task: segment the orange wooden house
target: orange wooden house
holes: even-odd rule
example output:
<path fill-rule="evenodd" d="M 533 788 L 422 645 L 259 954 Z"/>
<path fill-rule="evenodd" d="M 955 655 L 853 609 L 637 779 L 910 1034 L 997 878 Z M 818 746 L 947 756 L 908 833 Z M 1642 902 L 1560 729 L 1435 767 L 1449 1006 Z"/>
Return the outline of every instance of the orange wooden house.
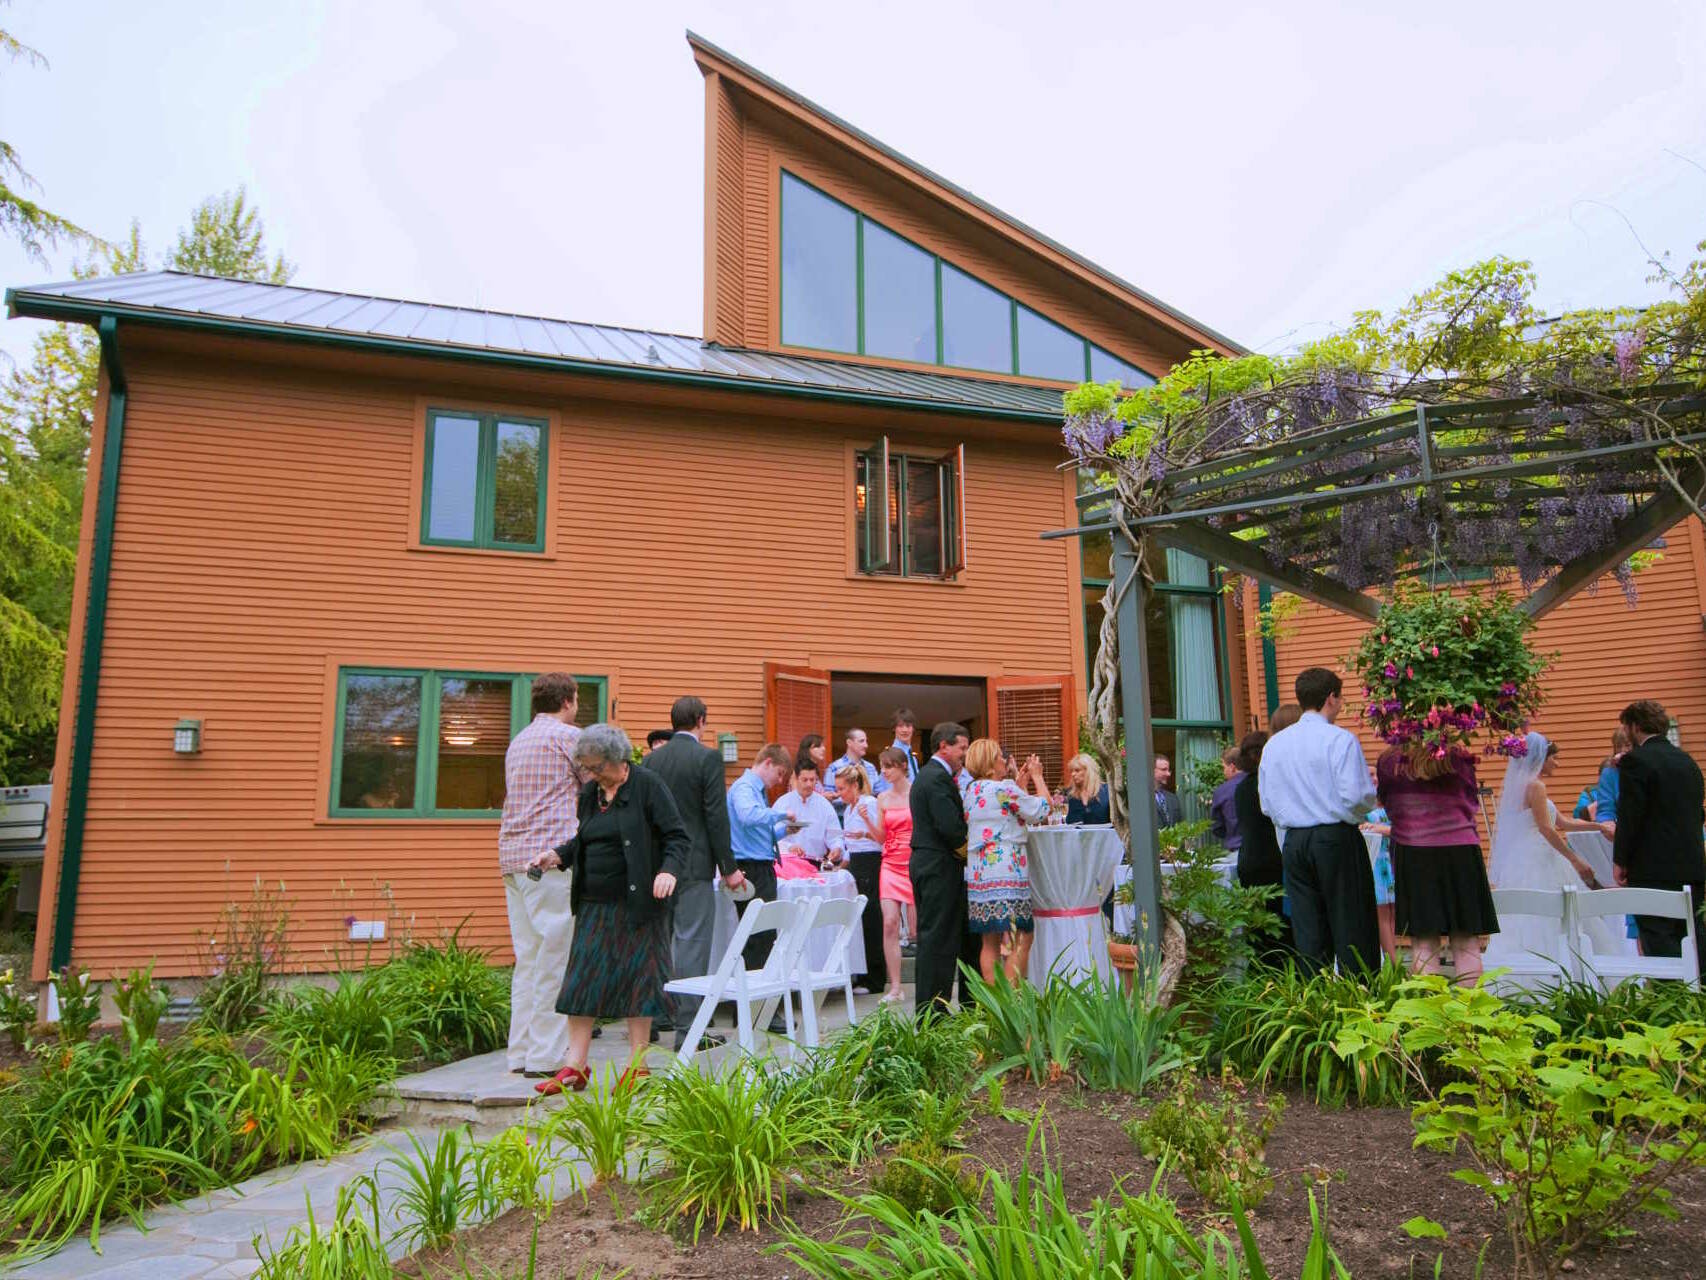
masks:
<path fill-rule="evenodd" d="M 289 287 L 156 272 L 11 290 L 10 313 L 94 325 L 104 353 L 56 769 L 59 814 L 48 849 L 35 973 L 72 960 L 102 976 L 154 958 L 162 976 L 198 973 L 198 940 L 260 877 L 283 881 L 292 906 L 293 965 L 322 970 L 363 921 L 391 916 L 424 935 L 467 919 L 463 937 L 505 955 L 507 936 L 495 850 L 504 747 L 525 716 L 530 675 L 568 669 L 582 678 L 582 719 L 613 719 L 641 739 L 681 693 L 701 694 L 739 769 L 763 741 L 865 726 L 879 747 L 897 705 L 929 722 L 953 717 L 1047 758 L 1055 775 L 1075 744 L 1099 551 L 1038 535 L 1074 523 L 1075 486 L 1060 439 L 1061 389 L 1090 376 L 1142 383 L 1198 347 L 1236 353 L 1236 345 L 904 157 L 697 38 L 688 38 L 706 87 L 704 338 L 695 338 Z M 1155 666 L 1175 711 L 1160 732 L 1210 741 L 1248 719 L 1242 651 L 1205 563 L 1180 561 L 1167 586 L 1176 652 Z"/>

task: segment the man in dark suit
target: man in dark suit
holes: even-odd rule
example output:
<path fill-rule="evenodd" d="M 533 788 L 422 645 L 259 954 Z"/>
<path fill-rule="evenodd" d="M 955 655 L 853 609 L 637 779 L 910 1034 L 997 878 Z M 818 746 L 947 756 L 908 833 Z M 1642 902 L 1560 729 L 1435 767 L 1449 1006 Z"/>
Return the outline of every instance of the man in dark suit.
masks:
<path fill-rule="evenodd" d="M 1656 700 L 1640 700 L 1626 707 L 1619 718 L 1636 745 L 1620 759 L 1613 870 L 1618 885 L 1676 890 L 1687 886 L 1692 890 L 1701 967 L 1706 970 L 1706 847 L 1701 828 L 1706 818 L 1706 787 L 1696 761 L 1668 741 L 1669 716 Z M 1679 957 L 1686 926 L 1682 920 L 1637 915 L 1635 920 L 1643 953 L 1652 956 Z"/>
<path fill-rule="evenodd" d="M 709 973 L 715 912 L 714 878 L 720 874 L 731 890 L 746 883 L 732 856 L 722 760 L 718 752 L 699 742 L 707 721 L 707 705 L 696 696 L 678 697 L 671 709 L 672 737 L 645 756 L 643 766 L 657 773 L 669 788 L 689 835 L 690 849 L 684 874 L 679 877 L 673 896 L 672 975 L 680 978 Z M 674 1022 L 677 1049 L 699 1008 L 696 997 L 677 997 Z M 706 1034 L 705 1045 L 722 1044 L 722 1037 Z"/>
<path fill-rule="evenodd" d="M 945 722 L 935 726 L 930 737 L 931 758 L 921 766 L 911 788 L 912 840 L 910 866 L 917 922 L 915 1005 L 920 1016 L 948 1010 L 959 963 L 966 949 L 967 902 L 963 852 L 967 838 L 967 819 L 957 779 L 969 745 L 969 731 L 959 723 Z"/>
<path fill-rule="evenodd" d="M 1154 767 L 1154 786 L 1157 828 L 1164 829 L 1182 823 L 1182 807 L 1177 793 L 1169 789 L 1167 785 L 1172 779 L 1171 761 L 1165 755 L 1156 755 Z"/>

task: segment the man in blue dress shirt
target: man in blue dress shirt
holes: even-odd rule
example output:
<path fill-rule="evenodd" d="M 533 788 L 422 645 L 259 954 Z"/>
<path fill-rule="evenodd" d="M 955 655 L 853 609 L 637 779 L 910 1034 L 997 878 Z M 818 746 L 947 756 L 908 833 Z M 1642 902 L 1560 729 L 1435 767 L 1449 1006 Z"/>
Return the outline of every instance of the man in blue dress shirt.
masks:
<path fill-rule="evenodd" d="M 786 749 L 778 743 L 768 743 L 759 750 L 752 766 L 730 787 L 727 797 L 730 831 L 730 844 L 735 862 L 755 891 L 754 901 L 774 901 L 777 897 L 776 862 L 778 858 L 777 838 L 795 827 L 787 813 L 767 802 L 768 791 L 783 784 L 791 772 L 792 761 Z M 769 955 L 775 935 L 767 933 L 751 936 L 742 952 L 747 969 L 761 969 Z"/>

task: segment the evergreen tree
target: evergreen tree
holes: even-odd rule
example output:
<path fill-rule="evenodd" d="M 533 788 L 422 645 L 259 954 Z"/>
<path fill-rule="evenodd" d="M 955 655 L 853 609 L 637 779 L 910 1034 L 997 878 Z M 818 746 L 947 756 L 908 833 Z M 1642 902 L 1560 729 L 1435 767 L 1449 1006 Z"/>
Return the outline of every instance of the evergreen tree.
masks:
<path fill-rule="evenodd" d="M 46 265 L 45 248 L 66 241 L 96 243 L 96 238 L 68 220 L 42 207 L 23 193 L 38 185 L 23 167 L 15 147 L 0 138 L 0 232 L 16 240 L 33 259 Z M 21 42 L 4 30 L 0 30 L 0 59 L 45 68 L 46 62 L 40 53 Z"/>

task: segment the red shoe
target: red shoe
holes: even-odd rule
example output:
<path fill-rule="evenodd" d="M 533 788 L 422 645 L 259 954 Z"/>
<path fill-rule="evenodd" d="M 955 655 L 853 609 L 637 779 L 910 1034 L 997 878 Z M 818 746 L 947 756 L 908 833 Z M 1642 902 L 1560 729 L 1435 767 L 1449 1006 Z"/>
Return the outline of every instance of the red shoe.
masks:
<path fill-rule="evenodd" d="M 615 1088 L 620 1091 L 626 1091 L 636 1086 L 640 1080 L 650 1077 L 651 1073 L 649 1068 L 630 1066 L 619 1078 Z"/>
<path fill-rule="evenodd" d="M 590 1077 L 587 1070 L 570 1066 L 562 1069 L 550 1078 L 535 1085 L 535 1091 L 544 1096 L 552 1096 L 560 1093 L 567 1089 L 576 1092 L 584 1091 L 589 1083 Z"/>

